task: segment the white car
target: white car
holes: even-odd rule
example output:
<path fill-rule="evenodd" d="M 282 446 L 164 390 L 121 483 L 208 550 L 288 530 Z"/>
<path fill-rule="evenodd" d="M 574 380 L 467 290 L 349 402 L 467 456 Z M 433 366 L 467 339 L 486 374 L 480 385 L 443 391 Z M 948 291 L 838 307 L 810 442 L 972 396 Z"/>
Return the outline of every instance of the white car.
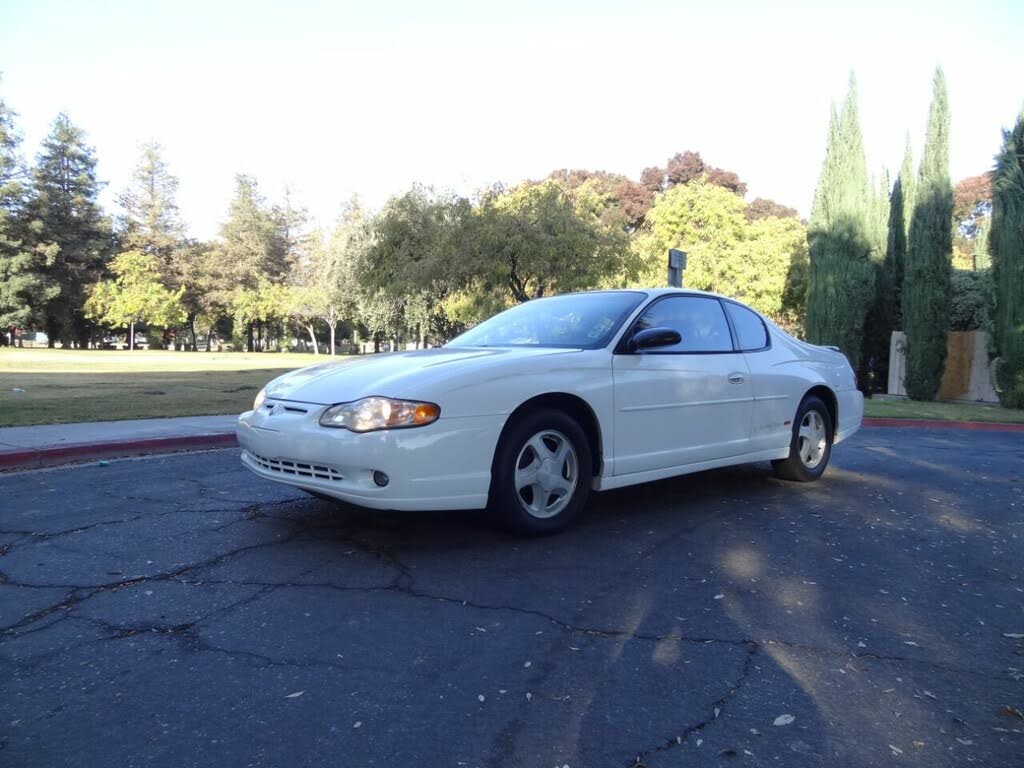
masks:
<path fill-rule="evenodd" d="M 581 514 L 590 490 L 600 491 L 733 464 L 772 461 L 779 476 L 798 481 L 817 480 L 829 462 L 831 447 L 859 430 L 864 404 L 848 361 L 838 350 L 798 341 L 743 304 L 718 295 L 683 289 L 591 291 L 533 300 L 496 315 L 439 348 L 362 357 L 307 367 L 274 379 L 258 394 L 252 410 L 240 415 L 237 432 L 244 465 L 265 479 L 286 483 L 317 495 L 376 509 L 424 510 L 492 508 L 522 533 L 543 534 L 562 529 Z"/>

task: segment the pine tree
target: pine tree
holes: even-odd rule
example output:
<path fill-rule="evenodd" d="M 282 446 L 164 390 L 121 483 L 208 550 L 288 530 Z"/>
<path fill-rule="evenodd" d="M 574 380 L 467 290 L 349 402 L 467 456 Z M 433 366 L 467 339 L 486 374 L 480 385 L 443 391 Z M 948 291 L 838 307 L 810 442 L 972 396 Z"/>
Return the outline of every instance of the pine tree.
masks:
<path fill-rule="evenodd" d="M 48 252 L 44 249 L 36 250 L 29 243 L 27 223 L 27 173 L 20 152 L 20 137 L 14 126 L 15 113 L 0 98 L 0 344 L 6 343 L 9 331 L 11 344 L 14 340 L 14 329 L 30 327 L 42 320 L 42 307 L 57 294 L 58 289 L 46 273 Z"/>
<path fill-rule="evenodd" d="M 254 178 L 241 174 L 236 177 L 236 191 L 229 208 L 228 218 L 221 227 L 218 251 L 217 299 L 225 308 L 238 304 L 245 292 L 254 293 L 264 284 L 277 284 L 282 283 L 286 268 L 282 238 L 278 218 L 266 205 Z M 247 346 L 250 352 L 255 349 L 253 334 L 253 322 L 246 322 Z"/>
<path fill-rule="evenodd" d="M 118 196 L 117 201 L 124 213 L 119 217 L 120 243 L 123 251 L 137 251 L 158 257 L 162 276 L 168 282 L 166 273 L 171 271 L 174 251 L 178 248 L 185 236 L 185 228 L 180 216 L 175 197 L 178 189 L 178 179 L 170 173 L 162 156 L 162 147 L 154 141 L 142 145 L 140 158 L 128 187 Z"/>
<path fill-rule="evenodd" d="M 1024 113 L 1021 113 L 1012 131 L 1004 131 L 1003 150 L 997 155 L 993 181 L 993 205 L 988 249 L 991 259 L 996 291 L 994 337 L 997 356 L 995 376 L 1001 402 L 1007 407 L 1024 408 Z"/>
<path fill-rule="evenodd" d="M 855 370 L 859 370 L 864 322 L 874 287 L 874 268 L 872 264 L 872 199 L 858 117 L 856 83 L 851 75 L 848 94 L 840 116 L 832 111 L 826 155 L 815 196 L 808 234 L 810 253 L 810 273 L 807 303 L 806 332 L 811 343 L 837 345 L 847 356 Z"/>
<path fill-rule="evenodd" d="M 59 294 L 45 305 L 45 322 L 51 345 L 58 339 L 65 343 L 75 340 L 83 346 L 87 343 L 90 329 L 83 312 L 87 288 L 99 278 L 111 248 L 109 221 L 103 215 L 97 199 L 101 185 L 97 180 L 95 170 L 96 161 L 92 148 L 86 144 L 84 132 L 73 124 L 65 113 L 55 119 L 51 132 L 44 140 L 32 174 L 33 196 L 30 205 L 34 245 L 44 251 L 52 261 L 47 269 L 59 288 Z"/>
<path fill-rule="evenodd" d="M 922 158 L 909 235 L 902 296 L 903 318 L 907 355 L 905 385 L 908 396 L 916 400 L 934 400 L 938 392 L 946 356 L 951 288 L 952 224 L 953 192 L 949 177 L 949 129 L 950 117 L 945 79 L 941 69 L 937 69 L 933 80 L 933 94 L 924 152 Z"/>

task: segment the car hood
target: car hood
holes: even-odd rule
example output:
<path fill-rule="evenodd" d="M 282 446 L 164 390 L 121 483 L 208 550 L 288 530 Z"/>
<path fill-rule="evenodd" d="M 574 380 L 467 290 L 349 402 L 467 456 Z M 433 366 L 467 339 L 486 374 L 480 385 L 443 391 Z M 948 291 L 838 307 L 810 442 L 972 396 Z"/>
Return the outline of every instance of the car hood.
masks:
<path fill-rule="evenodd" d="M 413 399 L 426 397 L 427 390 L 433 390 L 440 381 L 475 370 L 483 371 L 497 364 L 580 351 L 573 349 L 539 348 L 447 348 L 443 348 L 368 355 L 315 365 L 293 371 L 273 380 L 266 388 L 267 398 L 325 405 L 346 402 L 372 395 Z"/>

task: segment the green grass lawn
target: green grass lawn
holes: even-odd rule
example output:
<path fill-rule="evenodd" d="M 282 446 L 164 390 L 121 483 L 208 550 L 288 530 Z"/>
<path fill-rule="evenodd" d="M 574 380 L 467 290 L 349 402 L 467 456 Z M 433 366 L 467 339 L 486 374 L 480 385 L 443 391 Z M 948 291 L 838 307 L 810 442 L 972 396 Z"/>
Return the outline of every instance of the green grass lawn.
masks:
<path fill-rule="evenodd" d="M 909 400 L 889 400 L 865 399 L 865 415 L 872 417 L 922 419 L 1024 423 L 1024 410 L 1018 410 L 989 405 L 962 403 L 936 402 L 917 402 Z"/>
<path fill-rule="evenodd" d="M 254 353 L 199 353 L 139 350 L 127 351 L 0 348 L 0 427 L 5 426 L 238 413 L 249 408 L 257 391 L 268 381 L 286 371 L 330 359 L 306 354 Z"/>

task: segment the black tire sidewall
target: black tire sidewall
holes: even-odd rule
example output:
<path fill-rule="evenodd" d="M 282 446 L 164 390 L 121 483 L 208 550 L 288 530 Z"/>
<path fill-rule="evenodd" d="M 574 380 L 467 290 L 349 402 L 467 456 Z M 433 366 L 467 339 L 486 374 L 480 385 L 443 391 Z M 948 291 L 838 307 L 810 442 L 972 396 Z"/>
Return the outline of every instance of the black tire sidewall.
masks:
<path fill-rule="evenodd" d="M 819 397 L 809 397 L 804 400 L 799 408 L 794 422 L 789 461 L 791 469 L 803 481 L 813 481 L 821 476 L 829 463 L 834 434 L 834 429 L 829 411 L 824 402 Z M 812 410 L 817 411 L 822 418 L 825 425 L 827 438 L 824 455 L 818 465 L 812 469 L 807 467 L 800 458 L 799 449 L 799 429 L 805 417 Z"/>
<path fill-rule="evenodd" d="M 492 467 L 490 506 L 504 524 L 523 535 L 541 536 L 559 532 L 573 523 L 581 514 L 586 503 L 593 474 L 590 446 L 584 431 L 575 420 L 563 412 L 552 409 L 538 409 L 517 417 L 505 430 L 499 442 Z M 577 484 L 569 504 L 557 514 L 548 518 L 538 518 L 530 514 L 523 506 L 514 485 L 514 465 L 524 444 L 535 434 L 545 429 L 562 433 L 571 442 L 577 458 L 578 474 Z"/>

